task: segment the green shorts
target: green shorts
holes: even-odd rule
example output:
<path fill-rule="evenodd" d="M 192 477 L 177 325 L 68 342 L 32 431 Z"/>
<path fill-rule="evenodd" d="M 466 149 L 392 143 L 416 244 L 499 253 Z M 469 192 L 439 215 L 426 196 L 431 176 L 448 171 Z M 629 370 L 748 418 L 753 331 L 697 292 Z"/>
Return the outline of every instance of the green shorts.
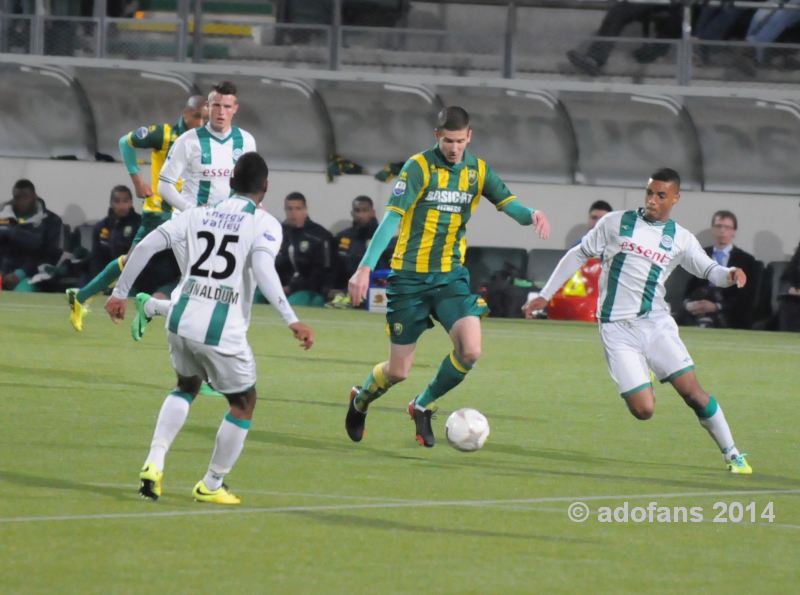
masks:
<path fill-rule="evenodd" d="M 165 212 L 143 212 L 140 225 L 132 242 L 132 247 L 135 247 L 146 235 L 171 218 L 171 211 L 167 211 Z"/>
<path fill-rule="evenodd" d="M 452 272 L 423 274 L 417 273 L 394 272 L 388 277 L 387 290 L 387 332 L 392 343 L 402 345 L 415 343 L 424 331 L 434 326 L 433 320 L 438 320 L 448 332 L 457 321 L 468 316 L 484 317 L 489 311 L 485 301 L 479 296 L 471 293 L 469 275 L 466 268 L 460 267 Z"/>
<path fill-rule="evenodd" d="M 181 272 L 172 250 L 164 250 L 153 257 L 142 272 L 134 285 L 134 292 L 161 293 L 169 295 L 180 279 Z M 142 220 L 132 243 L 132 248 L 136 246 L 146 235 L 171 218 L 172 212 L 143 212 Z"/>

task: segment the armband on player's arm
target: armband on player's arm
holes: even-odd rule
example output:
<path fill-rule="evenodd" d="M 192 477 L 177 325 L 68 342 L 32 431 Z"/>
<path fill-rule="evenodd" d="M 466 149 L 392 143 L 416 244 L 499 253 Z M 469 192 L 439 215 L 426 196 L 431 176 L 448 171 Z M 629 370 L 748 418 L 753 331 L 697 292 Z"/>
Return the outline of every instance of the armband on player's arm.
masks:
<path fill-rule="evenodd" d="M 388 210 L 385 214 L 383 219 L 376 230 L 362 259 L 359 266 L 367 266 L 370 270 L 374 270 L 376 264 L 396 232 L 402 218 L 400 214 L 392 210 Z"/>
<path fill-rule="evenodd" d="M 521 225 L 532 225 L 532 216 L 535 210 L 528 207 L 519 202 L 516 198 L 513 198 L 501 206 L 500 210 L 515 220 Z"/>
<path fill-rule="evenodd" d="M 543 288 L 540 292 L 539 295 L 549 301 L 552 297 L 588 258 L 579 245 L 567 251 L 558 264 Z"/>
<path fill-rule="evenodd" d="M 177 190 L 174 184 L 162 178 L 158 182 L 158 194 L 170 205 L 180 211 L 184 211 L 197 205 L 196 204 L 183 197 Z"/>
<path fill-rule="evenodd" d="M 252 258 L 253 269 L 258 287 L 269 302 L 279 313 L 285 322 L 290 325 L 299 320 L 285 295 L 281 284 L 280 279 L 275 267 L 275 259 L 273 255 L 264 250 L 254 250 Z"/>
<path fill-rule="evenodd" d="M 136 152 L 134 148 L 128 142 L 128 138 L 129 134 L 125 134 L 120 138 L 118 143 L 121 156 L 129 174 L 133 175 L 139 172 L 139 168 L 137 163 Z"/>

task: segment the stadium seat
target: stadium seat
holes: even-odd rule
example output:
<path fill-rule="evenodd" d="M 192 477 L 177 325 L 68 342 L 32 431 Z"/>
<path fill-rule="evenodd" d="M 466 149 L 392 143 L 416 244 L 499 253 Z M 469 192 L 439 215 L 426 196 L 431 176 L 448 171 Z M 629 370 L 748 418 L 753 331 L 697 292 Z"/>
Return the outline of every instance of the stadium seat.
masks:
<path fill-rule="evenodd" d="M 487 282 L 496 271 L 515 269 L 520 276 L 526 273 L 528 262 L 528 254 L 523 248 L 494 247 L 474 247 L 470 246 L 467 250 L 464 265 L 470 273 L 470 284 L 473 292 L 477 292 L 482 283 Z"/>
<path fill-rule="evenodd" d="M 785 283 L 781 281 L 781 277 L 788 263 L 787 261 L 771 261 L 764 269 L 759 290 L 759 297 L 756 303 L 756 310 L 753 327 L 756 330 L 777 330 L 778 298 L 779 294 L 786 290 Z"/>
<path fill-rule="evenodd" d="M 675 269 L 665 283 L 665 291 L 666 289 L 665 299 L 668 304 L 673 315 L 675 315 L 681 308 L 688 284 L 693 275 L 678 265 Z"/>
<path fill-rule="evenodd" d="M 542 288 L 566 251 L 557 249 L 531 249 L 528 254 L 527 269 L 526 277 L 539 287 Z"/>

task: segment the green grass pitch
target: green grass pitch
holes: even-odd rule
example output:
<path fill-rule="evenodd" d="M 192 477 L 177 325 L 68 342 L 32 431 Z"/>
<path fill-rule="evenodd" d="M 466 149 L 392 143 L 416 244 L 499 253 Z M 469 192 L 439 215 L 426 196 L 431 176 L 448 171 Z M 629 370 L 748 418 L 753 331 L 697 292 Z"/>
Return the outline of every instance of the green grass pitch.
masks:
<path fill-rule="evenodd" d="M 800 413 L 800 336 L 791 334 L 683 329 L 682 335 L 696 361 L 700 382 L 721 402 L 740 448 L 748 452 L 754 476 L 729 476 L 714 443 L 670 387 L 658 386 L 656 415 L 645 423 L 630 417 L 607 374 L 596 328 L 591 324 L 487 320 L 484 325 L 484 356 L 465 382 L 442 400 L 434 426 L 440 442 L 433 450 L 417 446 L 405 406 L 424 387 L 451 346 L 439 327 L 423 335 L 410 378 L 373 405 L 363 443 L 351 444 L 342 428 L 348 392 L 389 349 L 382 316 L 363 312 L 305 309 L 299 315 L 317 331 L 317 346 L 304 354 L 271 308 L 255 307 L 249 338 L 257 357 L 260 399 L 244 453 L 227 481 L 243 500 L 241 507 L 226 508 L 192 502 L 191 488 L 204 473 L 226 404 L 220 399 L 200 397 L 168 457 L 163 496 L 157 503 L 142 501 L 136 493 L 138 471 L 147 452 L 158 408 L 174 382 L 162 325 L 153 323 L 141 343 L 131 341 L 127 325 L 113 326 L 97 299 L 82 334 L 71 329 L 63 296 L 0 294 L 0 421 L 0 593 L 503 593 L 643 593 L 648 592 L 785 593 L 797 590 L 800 537 L 800 467 L 796 453 Z M 444 422 L 449 411 L 466 405 L 484 411 L 492 426 L 488 444 L 478 453 L 459 453 L 444 442 Z M 704 522 L 601 522 L 598 513 L 624 507 L 703 508 Z M 590 506 L 590 519 L 578 524 L 567 517 L 568 506 L 578 500 Z"/>

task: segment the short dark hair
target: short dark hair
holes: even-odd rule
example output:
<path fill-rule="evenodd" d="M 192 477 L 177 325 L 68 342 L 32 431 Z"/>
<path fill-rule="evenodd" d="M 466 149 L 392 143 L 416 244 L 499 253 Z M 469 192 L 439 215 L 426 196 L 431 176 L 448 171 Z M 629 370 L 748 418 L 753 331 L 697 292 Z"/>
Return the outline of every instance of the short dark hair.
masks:
<path fill-rule="evenodd" d="M 237 88 L 235 84 L 230 81 L 225 80 L 221 81 L 212 87 L 212 93 L 214 92 L 218 93 L 222 95 L 237 95 Z"/>
<path fill-rule="evenodd" d="M 590 205 L 589 211 L 596 210 L 602 210 L 608 212 L 614 211 L 609 203 L 604 200 L 596 200 Z"/>
<path fill-rule="evenodd" d="M 230 180 L 230 186 L 233 191 L 240 194 L 255 194 L 263 191 L 265 183 L 268 178 L 268 167 L 264 159 L 257 152 L 248 152 L 239 157 L 234 168 L 233 175 Z"/>
<path fill-rule="evenodd" d="M 113 199 L 114 194 L 118 192 L 127 193 L 132 200 L 133 196 L 129 187 L 125 185 L 117 185 L 112 188 L 110 193 L 109 200 Z"/>
<path fill-rule="evenodd" d="M 291 192 L 285 197 L 285 201 L 293 200 L 302 202 L 304 206 L 307 205 L 306 197 L 302 193 L 298 191 Z"/>
<path fill-rule="evenodd" d="M 436 128 L 439 130 L 445 130 L 454 131 L 469 128 L 470 124 L 470 119 L 468 113 L 462 108 L 458 106 L 449 106 L 442 109 L 437 116 L 437 124 Z"/>
<path fill-rule="evenodd" d="M 738 229 L 738 221 L 736 215 L 732 212 L 728 210 L 718 210 L 713 214 L 711 223 L 713 227 L 714 221 L 718 218 L 731 219 L 733 222 L 734 231 Z"/>
<path fill-rule="evenodd" d="M 364 195 L 359 195 L 354 198 L 352 202 L 353 204 L 358 203 L 364 203 L 368 204 L 370 208 L 374 208 L 373 200 L 368 196 Z"/>
<path fill-rule="evenodd" d="M 35 194 L 36 192 L 35 187 L 31 181 L 27 179 L 18 179 L 13 186 L 13 190 L 18 190 L 27 189 L 31 190 Z"/>
<path fill-rule="evenodd" d="M 650 175 L 650 179 L 658 181 L 675 183 L 676 189 L 680 190 L 681 182 L 680 176 L 676 170 L 664 167 L 657 170 Z"/>

